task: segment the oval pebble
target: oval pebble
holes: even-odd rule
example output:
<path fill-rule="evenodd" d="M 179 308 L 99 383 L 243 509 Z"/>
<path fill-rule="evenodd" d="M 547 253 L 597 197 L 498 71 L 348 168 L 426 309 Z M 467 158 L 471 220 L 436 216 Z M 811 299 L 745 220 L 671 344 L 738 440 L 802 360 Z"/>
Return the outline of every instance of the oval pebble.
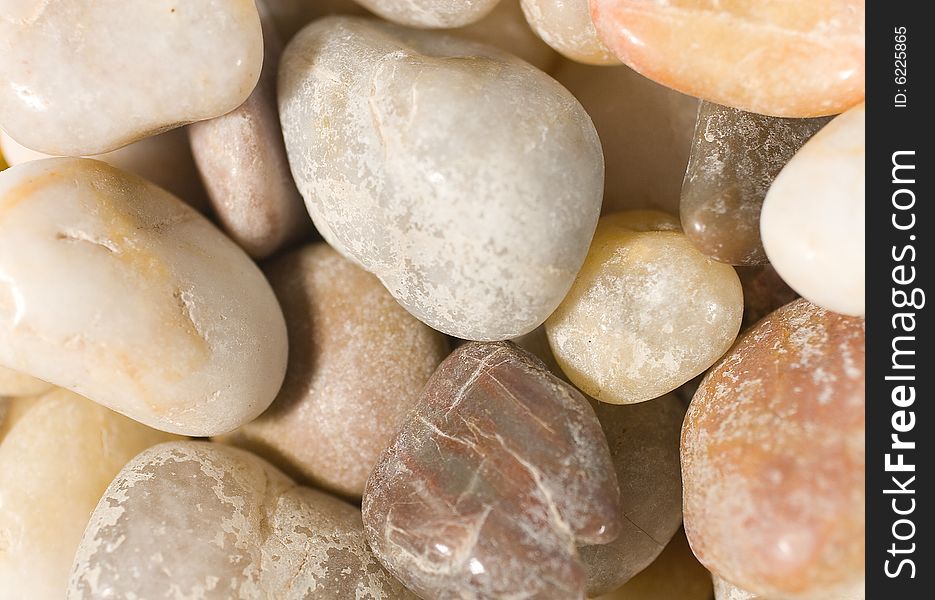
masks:
<path fill-rule="evenodd" d="M 582 263 L 597 220 L 603 182 L 603 164 L 599 140 L 585 111 L 564 88 L 535 68 L 493 48 L 434 32 L 417 31 L 361 19 L 330 17 L 309 25 L 287 47 L 279 74 L 279 104 L 291 169 L 315 224 L 329 244 L 379 277 L 393 296 L 416 317 L 435 329 L 466 340 L 502 340 L 525 334 L 543 322 L 563 298 Z"/>
<path fill-rule="evenodd" d="M 69 156 L 102 154 L 143 138 L 188 123 L 225 114 L 240 105 L 251 92 L 259 76 L 263 56 L 261 28 L 254 0 L 200 0 L 129 3 L 122 0 L 59 0 L 55 2 L 5 2 L 0 23 L 0 79 L 9 83 L 0 87 L 0 126 L 22 145 L 47 154 Z M 79 31 L 74 24 L 86 24 Z"/>
<path fill-rule="evenodd" d="M 610 65 L 619 64 L 619 60 L 604 44 L 599 38 L 590 16 L 588 0 L 521 0 L 522 9 L 530 26 L 543 41 L 567 58 L 581 63 L 597 65 Z"/>
<path fill-rule="evenodd" d="M 188 435 L 206 436 L 227 432 L 257 416 L 271 403 L 279 389 L 286 366 L 287 345 L 285 324 L 276 298 L 262 274 L 246 255 L 203 217 L 170 194 L 141 179 L 95 160 L 63 158 L 28 162 L 0 173 L 0 355 L 0 364 L 72 390 L 157 429 Z"/>
<path fill-rule="evenodd" d="M 284 311 L 290 339 L 290 357 L 284 385 L 273 405 L 258 418 L 225 437 L 225 441 L 254 451 L 299 479 L 353 498 L 359 498 L 371 469 L 390 442 L 433 371 L 449 352 L 446 338 L 415 319 L 397 304 L 377 279 L 324 244 L 315 244 L 280 258 L 267 266 L 266 272 Z"/>
<path fill-rule="evenodd" d="M 107 488 L 92 515 L 74 558 L 66 599 L 71 600 L 98 598 L 157 598 L 172 590 L 174 597 L 208 600 L 251 600 L 257 598 L 343 600 L 363 597 L 375 600 L 416 600 L 379 566 L 365 543 L 359 509 L 315 490 L 298 486 L 267 462 L 243 450 L 205 442 L 176 442 L 157 445 L 130 461 Z"/>
<path fill-rule="evenodd" d="M 709 372 L 693 398 L 683 427 L 681 452 L 685 527 L 695 554 L 712 572 L 755 594 L 775 598 L 819 600 L 846 594 L 864 582 L 864 319 L 841 316 L 799 299 L 772 313 L 740 338 L 729 354 Z"/>
<path fill-rule="evenodd" d="M 257 86 L 246 101 L 236 109 L 222 116 L 192 124 L 188 127 L 191 149 L 205 185 L 213 212 L 223 230 L 249 254 L 256 258 L 265 258 L 286 244 L 311 232 L 311 225 L 301 197 L 291 176 L 284 146 L 276 101 L 276 75 L 282 50 L 282 44 L 268 11 L 263 4 L 259 4 L 264 36 L 264 63 Z"/>
<path fill-rule="evenodd" d="M 104 490 L 125 463 L 138 453 L 155 444 L 171 440 L 173 436 L 151 429 L 68 391 L 59 389 L 29 402 L 20 412 L 8 434 L 0 439 L 0 549 L 0 599 L 61 600 L 64 596 L 72 561 L 90 514 Z"/>
<path fill-rule="evenodd" d="M 727 351 L 739 331 L 743 308 L 741 284 L 733 268 L 701 255 L 679 229 L 678 219 L 657 211 L 630 211 L 602 217 L 587 258 L 569 294 L 546 322 L 546 330 L 552 350 L 563 371 L 576 386 L 595 399 L 615 404 L 629 404 L 650 400 L 672 391 L 708 368 Z"/>
<path fill-rule="evenodd" d="M 716 0 L 590 0 L 591 15 L 600 39 L 625 63 L 653 80 L 687 94 L 721 104 L 761 114 L 791 117 L 810 117 L 837 114 L 864 100 L 864 0 L 748 0 L 741 2 L 720 2 Z"/>
<path fill-rule="evenodd" d="M 785 282 L 797 292 L 815 304 L 844 315 L 863 316 L 865 307 L 865 110 L 862 104 L 833 120 L 800 149 L 776 178 L 769 190 L 763 205 L 760 222 L 762 241 L 770 262 Z"/>

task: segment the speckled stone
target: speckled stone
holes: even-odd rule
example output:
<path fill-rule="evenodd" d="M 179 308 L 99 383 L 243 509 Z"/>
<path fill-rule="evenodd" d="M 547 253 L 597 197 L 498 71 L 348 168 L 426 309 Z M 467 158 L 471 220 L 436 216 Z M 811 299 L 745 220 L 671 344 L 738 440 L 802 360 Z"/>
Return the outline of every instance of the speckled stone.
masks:
<path fill-rule="evenodd" d="M 565 295 L 582 263 L 597 220 L 603 182 L 603 162 L 598 137 L 586 112 L 568 91 L 539 70 L 497 49 L 442 33 L 411 30 L 371 20 L 331 17 L 310 24 L 291 42 L 284 53 L 279 80 L 280 113 L 292 172 L 320 234 L 336 249 L 376 275 L 407 310 L 433 328 L 464 339 L 503 340 L 527 333 L 543 322 Z"/>
<path fill-rule="evenodd" d="M 480 20 L 492 10 L 502 0 L 355 0 L 360 4 L 386 20 L 411 27 L 426 28 L 453 28 L 468 25 Z"/>
<path fill-rule="evenodd" d="M 541 362 L 510 343 L 468 343 L 456 350 L 434 373 L 409 419 L 370 476 L 363 500 L 364 523 L 369 543 L 382 563 L 411 589 L 424 598 L 497 599 L 520 595 L 532 598 L 583 599 L 587 573 L 575 549 L 575 545 L 607 543 L 619 533 L 619 494 L 613 465 L 599 423 L 586 399 L 575 389 L 548 373 Z"/>
<path fill-rule="evenodd" d="M 681 183 L 687 167 L 698 108 L 698 100 L 671 90 L 653 82 L 625 66 L 607 67 L 591 66 L 564 60 L 553 70 L 553 76 L 576 97 L 591 117 L 600 137 L 606 165 L 603 215 L 633 209 L 656 209 L 678 215 Z"/>
<path fill-rule="evenodd" d="M 521 0 L 523 11 L 529 24 L 547 44 L 566 57 L 577 62 L 598 65 L 609 65 L 620 64 L 618 60 L 599 38 L 590 16 L 588 0 Z"/>
<path fill-rule="evenodd" d="M 179 128 L 161 134 L 145 138 L 108 153 L 95 155 L 90 157 L 142 177 L 163 188 L 203 213 L 208 209 L 207 195 L 196 167 L 185 128 Z M 29 161 L 55 157 L 22 146 L 4 132 L 0 130 L 0 147 L 11 167 Z"/>
<path fill-rule="evenodd" d="M 696 97 L 756 113 L 790 117 L 812 117 L 839 113 L 864 100 L 864 0 L 755 0 L 724 2 L 717 0 L 590 0 L 591 15 L 600 38 L 622 61 L 655 81 Z"/>
<path fill-rule="evenodd" d="M 285 324 L 278 303 L 264 276 L 247 255 L 198 213 L 167 192 L 142 179 L 92 159 L 56 158 L 22 164 L 0 172 L 0 359 L 2 365 L 71 390 L 155 428 L 185 435 L 214 435 L 229 431 L 256 417 L 273 401 L 284 377 L 288 349 Z"/>
<path fill-rule="evenodd" d="M 36 1 L 2 0 L 0 7 L 0 81 L 6 82 L 0 89 L 0 126 L 22 145 L 48 154 L 71 156 L 101 154 L 174 127 L 223 114 L 242 104 L 258 81 L 263 55 L 260 24 L 254 0 L 158 0 L 136 4 L 120 0 L 76 0 Z"/>
<path fill-rule="evenodd" d="M 291 175 L 283 141 L 276 100 L 276 76 L 282 49 L 282 44 L 269 12 L 262 3 L 258 3 L 263 24 L 264 44 L 264 59 L 262 72 L 256 87 L 247 100 L 236 109 L 220 117 L 192 124 L 188 128 L 192 152 L 207 190 L 213 212 L 224 231 L 249 254 L 257 259 L 267 257 L 287 243 L 311 233 L 311 222 Z"/>
<path fill-rule="evenodd" d="M 750 267 L 737 267 L 736 271 L 740 279 L 744 300 L 744 312 L 741 330 L 745 330 L 776 309 L 796 299 L 800 296 L 782 280 L 770 264 Z"/>
<path fill-rule="evenodd" d="M 845 594 L 864 583 L 864 320 L 840 316 L 799 299 L 776 311 L 744 334 L 727 356 L 709 372 L 692 401 L 683 428 L 681 453 L 686 531 L 697 556 L 711 571 L 751 592 L 769 597 L 817 600 Z"/>
<path fill-rule="evenodd" d="M 480 20 L 470 25 L 453 30 L 454 34 L 497 47 L 522 59 L 548 73 L 558 60 L 558 54 L 554 51 L 534 33 L 525 19 L 519 0 L 500 0 L 492 11 Z"/>
<path fill-rule="evenodd" d="M 795 119 L 764 116 L 706 102 L 701 102 L 688 166 L 682 187 L 680 210 L 681 223 L 686 234 L 703 253 L 715 259 L 729 264 L 746 266 L 764 264 L 767 260 L 760 236 L 760 212 L 768 189 L 779 172 L 805 142 L 830 120 L 829 118 Z"/>
<path fill-rule="evenodd" d="M 581 547 L 579 551 L 588 572 L 588 595 L 594 596 L 615 590 L 651 564 L 663 550 L 681 526 L 681 479 L 679 467 L 679 437 L 685 409 L 680 399 L 670 394 L 648 402 L 627 406 L 618 406 L 595 402 L 595 410 L 607 439 L 621 494 L 620 535 L 611 543 Z"/>
<path fill-rule="evenodd" d="M 656 560 L 622 587 L 611 593 L 601 596 L 594 600 L 712 600 L 712 582 L 710 573 L 700 564 L 693 554 L 683 531 L 679 530 Z"/>
<path fill-rule="evenodd" d="M 865 304 L 865 107 L 862 103 L 833 120 L 802 147 L 782 170 L 770 188 L 763 205 L 760 222 L 761 235 L 768 258 L 783 280 L 805 298 L 822 307 L 850 316 L 863 316 Z"/>
<path fill-rule="evenodd" d="M 13 425 L 5 436 L 0 432 L 0 596 L 4 600 L 61 600 L 64 596 L 72 561 L 90 514 L 105 488 L 128 460 L 151 445 L 169 440 L 175 437 L 151 429 L 66 390 L 57 390 L 13 407 Z"/>
<path fill-rule="evenodd" d="M 352 498 L 360 498 L 370 471 L 395 434 L 431 374 L 449 352 L 447 339 L 405 312 L 375 277 L 341 256 L 325 244 L 314 244 L 269 263 L 266 272 L 285 314 L 290 342 L 290 357 L 284 385 L 272 406 L 256 419 L 223 439 L 253 451 L 302 480 Z"/>
<path fill-rule="evenodd" d="M 550 345 L 559 364 L 570 380 L 584 392 L 602 402 L 629 404 L 650 400 L 672 391 L 707 369 L 727 351 L 739 331 L 743 308 L 741 284 L 732 267 L 703 256 L 679 229 L 677 219 L 659 211 L 630 211 L 601 217 L 587 259 L 569 293 L 545 324 Z"/>
<path fill-rule="evenodd" d="M 312 597 L 324 600 L 351 599 L 390 600 L 415 598 L 381 568 L 367 547 L 357 508 L 310 488 L 299 487 L 269 463 L 245 451 L 208 442 L 177 442 L 157 445 L 129 462 L 105 491 L 91 518 L 75 557 L 68 588 L 67 600 L 109 597 L 124 598 L 157 598 L 172 589 L 176 597 L 220 600 L 267 598 L 298 600 Z"/>

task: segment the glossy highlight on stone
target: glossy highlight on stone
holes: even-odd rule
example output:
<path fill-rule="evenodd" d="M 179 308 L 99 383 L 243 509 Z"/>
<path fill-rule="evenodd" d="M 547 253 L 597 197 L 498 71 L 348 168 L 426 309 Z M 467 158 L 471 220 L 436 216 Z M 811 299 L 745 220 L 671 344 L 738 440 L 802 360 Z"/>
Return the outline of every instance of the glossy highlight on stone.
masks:
<path fill-rule="evenodd" d="M 600 38 L 624 63 L 657 82 L 687 94 L 725 105 L 761 114 L 790 117 L 811 117 L 838 114 L 864 100 L 864 0 L 751 0 L 724 2 L 717 0 L 590 0 L 591 15 Z"/>
<path fill-rule="evenodd" d="M 155 444 L 171 440 L 174 436 L 151 429 L 68 391 L 58 389 L 18 407 L 14 422 L 6 435 L 0 437 L 0 599 L 61 600 L 64 596 L 72 561 L 90 514 L 104 490 L 125 463 L 138 453 Z"/>
<path fill-rule="evenodd" d="M 214 435 L 232 430 L 262 412 L 278 393 L 286 366 L 287 344 L 285 322 L 272 290 L 255 263 L 201 215 L 161 188 L 102 162 L 86 159 L 59 158 L 28 162 L 0 172 L 0 364 L 69 389 L 157 429 L 188 435 Z"/>
<path fill-rule="evenodd" d="M 700 105 L 691 154 L 681 191 L 680 218 L 686 234 L 701 252 L 719 261 L 738 266 L 763 265 L 767 260 L 760 236 L 760 211 L 770 185 L 795 152 L 813 135 L 828 122 L 829 118 L 795 119 L 764 116 L 703 101 Z"/>
<path fill-rule="evenodd" d="M 770 262 L 784 281 L 801 295 L 817 305 L 845 315 L 863 316 L 865 306 L 865 106 L 861 104 L 834 119 L 799 150 L 777 177 L 767 194 L 762 210 L 760 224 L 762 240 Z M 902 204 L 915 202 L 901 199 Z"/>
<path fill-rule="evenodd" d="M 495 48 L 436 32 L 411 30 L 371 20 L 332 16 L 309 25 L 286 47 L 279 76 L 280 113 L 292 172 L 318 230 L 333 247 L 379 277 L 393 296 L 418 319 L 438 330 L 463 339 L 499 340 L 517 337 L 539 326 L 562 300 L 581 265 L 596 224 L 603 185 L 603 162 L 598 137 L 587 114 L 569 92 L 542 72 Z"/>
<path fill-rule="evenodd" d="M 681 449 L 685 527 L 695 554 L 712 572 L 755 594 L 767 597 L 816 600 L 846 595 L 862 587 L 864 575 L 864 403 L 864 319 L 841 316 L 799 299 L 773 313 L 743 335 L 728 355 L 709 372 L 692 400 L 683 428 Z"/>
<path fill-rule="evenodd" d="M 157 445 L 130 461 L 110 484 L 94 511 L 75 556 L 66 598 L 70 600 L 101 598 L 158 598 L 171 589 L 176 597 L 221 600 L 272 598 L 282 600 L 367 598 L 374 600 L 407 600 L 415 598 L 381 568 L 367 547 L 358 509 L 313 489 L 300 487 L 267 462 L 243 450 L 205 442 L 177 442 Z"/>
<path fill-rule="evenodd" d="M 596 596 L 618 588 L 653 563 L 681 526 L 681 479 L 679 467 L 679 438 L 685 409 L 680 399 L 670 394 L 654 400 L 634 405 L 618 406 L 595 402 L 595 410 L 607 439 L 621 494 L 620 535 L 611 543 L 579 547 L 579 552 L 588 572 L 588 596 Z"/>
<path fill-rule="evenodd" d="M 223 114 L 241 105 L 256 84 L 263 56 L 260 24 L 254 0 L 199 0 L 129 3 L 122 0 L 56 0 L 0 0 L 0 81 L 9 82 L 0 87 L 0 126 L 21 144 L 47 154 L 69 156 L 100 154 L 181 125 Z"/>
<path fill-rule="evenodd" d="M 265 270 L 284 312 L 290 340 L 290 358 L 283 387 L 273 404 L 258 418 L 225 437 L 225 441 L 253 451 L 304 481 L 355 499 L 361 497 L 367 477 L 384 449 L 388 446 L 433 371 L 449 352 L 447 338 L 415 319 L 397 303 L 376 278 L 322 243 L 309 246 L 275 260 Z"/>
<path fill-rule="evenodd" d="M 367 538 L 377 557 L 401 581 L 422 597 L 497 599 L 522 591 L 527 597 L 584 599 L 587 575 L 574 546 L 611 542 L 619 533 L 619 491 L 606 440 L 588 402 L 578 391 L 547 372 L 540 361 L 511 343 L 467 343 L 456 350 L 432 376 L 413 412 L 370 476 L 362 503 Z"/>
<path fill-rule="evenodd" d="M 647 401 L 672 391 L 708 368 L 727 351 L 739 330 L 742 317 L 743 301 L 740 283 L 732 267 L 703 256 L 680 231 L 677 219 L 659 211 L 629 211 L 602 217 L 585 263 L 566 298 L 546 322 L 546 331 L 555 357 L 569 379 L 585 393 L 605 403 L 628 404 Z"/>

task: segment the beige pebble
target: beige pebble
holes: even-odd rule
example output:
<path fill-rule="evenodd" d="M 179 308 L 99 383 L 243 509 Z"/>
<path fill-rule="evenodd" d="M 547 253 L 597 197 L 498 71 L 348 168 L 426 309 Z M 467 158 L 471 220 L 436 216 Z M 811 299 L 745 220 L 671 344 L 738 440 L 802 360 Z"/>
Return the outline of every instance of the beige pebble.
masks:
<path fill-rule="evenodd" d="M 21 396 L 17 397 L 0 397 L 0 444 L 12 429 L 16 422 L 35 405 L 37 398 L 34 396 Z"/>
<path fill-rule="evenodd" d="M 523 11 L 530 25 L 546 43 L 567 58 L 581 63 L 597 65 L 615 65 L 620 63 L 613 53 L 609 50 L 599 38 L 591 18 L 587 0 L 521 0 Z"/>
<path fill-rule="evenodd" d="M 631 211 L 602 217 L 587 258 L 569 294 L 545 323 L 550 345 L 566 376 L 584 392 L 605 403 L 628 404 L 645 401 L 668 393 L 707 369 L 728 349 L 739 331 L 743 309 L 741 285 L 733 268 L 701 255 L 681 231 L 675 218 L 657 211 Z"/>
<path fill-rule="evenodd" d="M 370 20 L 330 17 L 309 25 L 285 49 L 279 80 L 280 111 L 291 168 L 317 229 L 332 246 L 376 275 L 405 308 L 432 328 L 464 339 L 501 340 L 527 333 L 543 322 L 563 298 L 585 256 L 599 210 L 603 177 L 600 143 L 585 111 L 565 89 L 539 70 L 496 49 L 436 32 L 410 30 Z"/>
<path fill-rule="evenodd" d="M 299 479 L 353 498 L 361 497 L 367 477 L 416 400 L 426 381 L 448 352 L 446 337 L 421 323 L 399 306 L 377 279 L 323 243 L 309 246 L 276 260 L 265 270 L 282 306 L 289 333 L 291 353 L 284 385 L 273 405 L 258 418 L 227 436 L 224 440 L 260 454 Z"/>
<path fill-rule="evenodd" d="M 421 28 L 453 28 L 468 25 L 480 20 L 492 10 L 500 0 L 355 0 L 360 4 L 384 19 L 402 25 Z"/>
<path fill-rule="evenodd" d="M 194 161 L 185 128 L 179 128 L 157 135 L 145 138 L 113 151 L 89 157 L 140 176 L 163 188 L 203 213 L 208 209 L 207 195 Z M 0 149 L 11 166 L 34 160 L 55 157 L 22 146 L 4 132 L 0 130 Z"/>
<path fill-rule="evenodd" d="M 478 22 L 453 30 L 452 33 L 480 42 L 492 45 L 510 53 L 524 60 L 547 73 L 557 63 L 558 55 L 532 31 L 523 14 L 519 0 L 501 0 L 494 9 Z"/>
<path fill-rule="evenodd" d="M 5 396 L 15 397 L 32 396 L 44 393 L 53 387 L 51 384 L 26 374 L 15 371 L 6 367 L 0 366 L 0 397 Z"/>
<path fill-rule="evenodd" d="M 625 66 L 597 67 L 564 60 L 553 71 L 554 77 L 577 98 L 593 120 L 602 144 L 606 166 L 603 214 L 635 209 L 652 208 L 678 215 L 682 181 L 688 162 L 699 103 L 697 99 L 679 93 L 652 82 Z"/>
<path fill-rule="evenodd" d="M 74 391 L 155 428 L 188 435 L 212 435 L 229 431 L 260 414 L 274 399 L 286 368 L 286 328 L 274 294 L 260 271 L 241 250 L 198 213 L 168 193 L 142 179 L 95 160 L 60 158 L 29 162 L 0 172 L 0 360 L 1 364 Z"/>
<path fill-rule="evenodd" d="M 100 154 L 181 125 L 223 114 L 242 104 L 258 81 L 263 55 L 260 25 L 254 0 L 200 0 L 129 3 L 123 0 L 73 0 L 13 2 L 6 0 L 0 18 L 0 81 L 9 82 L 0 87 L 0 126 L 22 145 L 48 154 L 74 156 Z"/>
<path fill-rule="evenodd" d="M 161 598 L 170 589 L 174 597 L 207 600 L 250 600 L 257 599 L 294 600 L 348 600 L 358 598 L 377 600 L 416 600 L 379 565 L 365 542 L 360 510 L 321 492 L 299 486 L 267 462 L 243 450 L 205 442 L 176 442 L 157 445 L 130 461 L 107 488 L 92 515 L 74 558 L 66 599 L 131 598 Z"/>
<path fill-rule="evenodd" d="M 72 561 L 90 514 L 104 490 L 124 464 L 139 452 L 154 444 L 172 439 L 171 435 L 153 430 L 66 390 L 57 390 L 31 402 L 21 413 L 6 437 L 0 440 L 0 600 L 61 600 L 64 595 Z"/>
<path fill-rule="evenodd" d="M 276 77 L 282 45 L 268 11 L 259 4 L 264 34 L 264 63 L 259 82 L 251 95 L 241 106 L 222 116 L 190 125 L 188 129 L 194 157 L 208 193 L 210 203 L 217 220 L 226 233 L 255 259 L 267 257 L 285 244 L 311 232 L 311 223 L 289 170 L 276 103 Z"/>

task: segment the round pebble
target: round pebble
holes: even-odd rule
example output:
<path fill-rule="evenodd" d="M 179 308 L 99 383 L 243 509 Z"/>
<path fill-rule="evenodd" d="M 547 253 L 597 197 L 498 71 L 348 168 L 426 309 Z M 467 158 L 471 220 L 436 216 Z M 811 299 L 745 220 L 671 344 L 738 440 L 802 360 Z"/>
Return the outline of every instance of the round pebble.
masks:
<path fill-rule="evenodd" d="M 600 39 L 625 63 L 653 80 L 684 93 L 721 104 L 761 114 L 791 117 L 812 117 L 839 113 L 864 100 L 864 0 L 788 0 L 780 3 L 764 0 L 722 3 L 709 0 L 590 0 L 591 15 Z"/>
<path fill-rule="evenodd" d="M 743 305 L 741 285 L 733 268 L 701 255 L 680 230 L 676 218 L 656 211 L 630 211 L 602 217 L 587 258 L 570 292 L 545 324 L 550 345 L 563 371 L 580 390 L 605 403 L 628 404 L 649 400 L 670 392 L 710 367 L 730 347 L 740 327 Z"/>
<path fill-rule="evenodd" d="M 284 55 L 279 80 L 280 110 L 291 169 L 317 229 L 333 247 L 379 277 L 393 296 L 410 312 L 430 327 L 466 340 L 501 340 L 520 336 L 541 324 L 562 300 L 581 265 L 596 224 L 603 185 L 603 164 L 598 137 L 585 111 L 565 89 L 537 69 L 493 48 L 435 32 L 417 31 L 360 19 L 331 17 L 311 24 L 290 43 Z"/>
<path fill-rule="evenodd" d="M 567 58 L 581 63 L 597 65 L 610 65 L 619 64 L 618 60 L 599 38 L 592 22 L 587 0 L 521 0 L 522 9 L 529 24 L 543 41 Z"/>
<path fill-rule="evenodd" d="M 263 54 L 260 24 L 254 0 L 199 0 L 129 3 L 122 0 L 60 0 L 51 2 L 5 2 L 0 28 L 3 51 L 0 55 L 0 80 L 9 83 L 0 87 L 0 127 L 21 144 L 47 154 L 69 156 L 101 154 L 174 127 L 227 113 L 244 102 L 259 78 Z"/>
<path fill-rule="evenodd" d="M 272 402 L 281 384 L 286 365 L 287 345 L 285 324 L 274 294 L 260 271 L 241 250 L 198 213 L 168 193 L 142 179 L 95 160 L 62 158 L 29 162 L 0 172 L 0 359 L 0 364 L 74 391 L 155 428 L 181 434 L 203 436 L 228 432 L 258 415 Z"/>
<path fill-rule="evenodd" d="M 864 582 L 864 485 L 864 319 L 840 316 L 800 299 L 775 311 L 743 335 L 729 354 L 709 372 L 692 400 L 683 428 L 681 450 L 685 527 L 695 554 L 712 572 L 755 594 L 769 598 L 824 599 L 846 594 Z"/>

